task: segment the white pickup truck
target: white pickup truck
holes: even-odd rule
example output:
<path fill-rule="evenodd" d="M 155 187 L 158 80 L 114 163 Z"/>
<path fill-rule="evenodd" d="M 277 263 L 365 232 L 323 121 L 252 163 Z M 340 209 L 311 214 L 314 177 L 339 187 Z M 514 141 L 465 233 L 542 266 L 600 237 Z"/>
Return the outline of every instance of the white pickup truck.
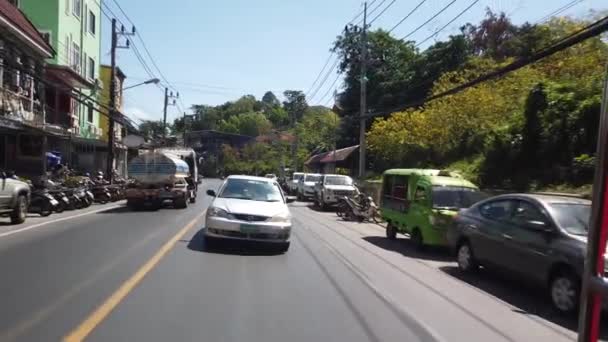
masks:
<path fill-rule="evenodd" d="M 320 208 L 325 209 L 338 203 L 340 199 L 346 196 L 351 197 L 358 194 L 358 190 L 354 185 L 352 178 L 344 175 L 327 174 L 322 176 L 321 180 L 315 184 L 315 202 Z"/>

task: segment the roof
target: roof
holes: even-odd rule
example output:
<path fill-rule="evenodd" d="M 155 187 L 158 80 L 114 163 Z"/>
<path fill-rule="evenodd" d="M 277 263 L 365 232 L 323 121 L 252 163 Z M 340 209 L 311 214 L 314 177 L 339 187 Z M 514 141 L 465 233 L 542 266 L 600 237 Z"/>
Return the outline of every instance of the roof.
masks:
<path fill-rule="evenodd" d="M 441 176 L 430 176 L 430 181 L 432 185 L 437 186 L 449 186 L 464 187 L 473 188 L 477 189 L 478 187 L 472 183 L 464 179 L 460 178 Z"/>
<path fill-rule="evenodd" d="M 325 152 L 323 153 L 317 154 L 310 157 L 305 163 L 305 165 L 315 164 L 316 163 L 320 163 L 321 159 L 322 159 L 330 152 Z"/>
<path fill-rule="evenodd" d="M 4 26 L 17 33 L 22 41 L 37 51 L 46 58 L 51 58 L 55 53 L 55 52 L 51 45 L 47 43 L 31 21 L 27 17 L 21 10 L 6 0 L 0 0 L 0 25 Z"/>
<path fill-rule="evenodd" d="M 67 66 L 54 64 L 47 64 L 46 67 L 47 74 L 53 78 L 64 83 L 68 86 L 72 88 L 80 88 L 93 89 L 95 86 L 95 84 L 91 82 L 77 72 L 71 68 Z M 3 0 L 0 0 L 0 4 Z"/>
<path fill-rule="evenodd" d="M 119 78 L 123 80 L 127 78 L 125 74 L 124 74 L 120 68 L 120 67 L 117 66 L 116 69 L 116 74 Z M 107 69 L 111 69 L 111 67 L 110 65 L 102 64 L 101 67 Z"/>
<path fill-rule="evenodd" d="M 501 195 L 493 198 L 525 198 L 535 200 L 542 202 L 546 204 L 557 203 L 565 203 L 582 204 L 591 205 L 591 201 L 586 199 L 568 196 L 566 194 L 558 195 L 535 194 L 523 193 L 516 193 L 512 194 Z"/>
<path fill-rule="evenodd" d="M 242 175 L 230 175 L 227 179 L 235 179 L 250 180 L 254 180 L 259 181 L 270 182 L 274 180 L 269 178 L 263 177 L 254 176 Z"/>
<path fill-rule="evenodd" d="M 339 149 L 335 151 L 330 152 L 320 160 L 320 163 L 329 163 L 346 160 L 353 152 L 359 148 L 359 145 L 354 145 L 356 146 L 352 146 L 345 148 Z"/>
<path fill-rule="evenodd" d="M 385 175 L 410 175 L 414 174 L 421 175 L 434 176 L 439 174 L 440 170 L 428 169 L 389 169 L 384 172 Z"/>

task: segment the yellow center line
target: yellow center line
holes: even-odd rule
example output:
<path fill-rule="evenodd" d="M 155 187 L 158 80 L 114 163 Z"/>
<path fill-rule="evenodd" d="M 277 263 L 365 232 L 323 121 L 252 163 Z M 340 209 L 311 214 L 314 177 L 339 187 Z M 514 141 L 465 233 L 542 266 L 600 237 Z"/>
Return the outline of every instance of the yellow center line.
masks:
<path fill-rule="evenodd" d="M 206 211 L 205 211 L 192 220 L 167 242 L 140 268 L 94 311 L 75 329 L 65 336 L 63 341 L 68 342 L 83 341 L 124 299 L 159 262 L 190 229 L 195 225 L 200 218 L 204 216 Z"/>

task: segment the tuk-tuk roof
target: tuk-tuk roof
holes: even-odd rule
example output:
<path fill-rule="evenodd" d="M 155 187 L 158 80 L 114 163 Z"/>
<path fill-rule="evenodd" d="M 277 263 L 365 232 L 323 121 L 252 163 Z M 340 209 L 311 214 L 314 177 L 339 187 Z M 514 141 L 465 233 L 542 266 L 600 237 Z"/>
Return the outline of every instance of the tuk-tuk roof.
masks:
<path fill-rule="evenodd" d="M 419 175 L 430 176 L 434 176 L 438 175 L 441 171 L 440 170 L 430 169 L 389 169 L 384 172 L 384 175 L 405 175 L 405 176 L 414 174 Z"/>
<path fill-rule="evenodd" d="M 464 179 L 460 178 L 451 177 L 445 176 L 430 176 L 429 178 L 431 185 L 436 186 L 445 186 L 464 187 L 478 189 L 476 185 Z"/>

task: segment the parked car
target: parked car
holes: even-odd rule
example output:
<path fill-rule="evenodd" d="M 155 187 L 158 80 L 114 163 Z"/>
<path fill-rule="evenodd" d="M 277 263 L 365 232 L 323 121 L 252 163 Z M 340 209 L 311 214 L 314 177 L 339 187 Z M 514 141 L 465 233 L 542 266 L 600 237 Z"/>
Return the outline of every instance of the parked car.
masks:
<path fill-rule="evenodd" d="M 292 223 L 290 213 L 287 203 L 295 201 L 294 197 L 285 196 L 281 190 L 277 182 L 267 178 L 247 176 L 229 176 L 217 192 L 208 189 L 207 195 L 215 197 L 207 210 L 205 235 L 208 245 L 213 244 L 217 239 L 244 240 L 272 243 L 280 246 L 282 253 L 289 249 Z"/>
<path fill-rule="evenodd" d="M 340 200 L 345 197 L 352 197 L 358 194 L 358 190 L 355 186 L 351 177 L 343 175 L 328 174 L 322 176 L 319 182 L 317 182 L 314 188 L 315 196 L 315 203 L 324 210 L 331 206 L 337 205 Z"/>
<path fill-rule="evenodd" d="M 578 307 L 581 279 L 587 247 L 587 235 L 591 206 L 591 202 L 587 200 L 567 197 L 530 194 L 511 194 L 490 198 L 460 212 L 448 231 L 448 242 L 457 255 L 458 268 L 466 273 L 476 270 L 479 266 L 499 268 L 547 289 L 553 306 L 561 313 L 575 313 Z M 608 272 L 608 260 L 605 267 Z"/>
<path fill-rule="evenodd" d="M 304 173 L 294 172 L 291 179 L 288 183 L 288 191 L 291 195 L 297 194 L 298 186 L 299 182 L 303 179 L 304 175 Z"/>
<path fill-rule="evenodd" d="M 305 201 L 307 200 L 314 199 L 315 195 L 315 187 L 317 183 L 321 180 L 322 174 L 310 174 L 306 173 L 302 180 L 298 182 L 297 198 L 301 201 Z"/>
<path fill-rule="evenodd" d="M 30 188 L 28 184 L 12 177 L 10 177 L 4 172 L 0 172 L 0 215 L 10 217 L 11 223 L 14 224 L 18 224 L 22 223 L 26 220 L 30 196 Z"/>
<path fill-rule="evenodd" d="M 386 171 L 383 175 L 383 185 L 381 199 L 381 210 L 383 219 L 387 222 L 386 234 L 388 239 L 395 239 L 397 233 L 408 233 L 416 248 L 421 248 L 426 245 L 447 246 L 446 234 L 447 228 L 458 211 L 463 208 L 467 208 L 485 196 L 474 184 L 453 173 L 448 171 L 417 169 L 395 169 Z"/>

